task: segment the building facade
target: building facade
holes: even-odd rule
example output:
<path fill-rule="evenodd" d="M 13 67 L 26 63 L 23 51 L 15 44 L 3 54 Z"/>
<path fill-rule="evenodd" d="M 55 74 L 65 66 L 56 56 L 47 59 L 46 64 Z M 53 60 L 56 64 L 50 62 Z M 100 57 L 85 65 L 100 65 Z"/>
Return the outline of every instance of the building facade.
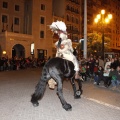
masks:
<path fill-rule="evenodd" d="M 49 26 L 52 22 L 57 20 L 61 20 L 65 22 L 67 26 L 67 31 L 69 35 L 68 37 L 72 40 L 73 44 L 73 47 L 76 47 L 79 43 L 79 39 L 83 39 L 84 33 L 84 0 L 0 0 L 0 57 L 6 55 L 10 58 L 15 57 L 15 56 L 19 58 L 22 57 L 31 57 L 43 59 L 43 58 L 51 56 L 55 56 L 56 50 L 54 44 L 57 40 L 58 38 L 53 36 L 51 30 L 50 32 Z M 88 33 L 94 32 L 94 20 L 95 16 L 99 13 L 101 9 L 105 9 L 107 13 L 111 13 L 113 16 L 113 18 L 109 25 L 107 25 L 107 29 L 105 30 L 106 34 L 110 37 L 111 41 L 110 42 L 111 48 L 114 50 L 120 50 L 120 24 L 119 26 L 120 20 L 120 0 L 87 0 L 87 27 Z"/>
<path fill-rule="evenodd" d="M 21 58 L 19 57 L 25 57 L 25 58 L 29 57 L 33 57 L 43 59 L 44 57 L 51 56 L 52 54 L 52 36 L 48 25 L 50 25 L 52 21 L 52 0 L 6 0 L 1 0 L 0 3 L 0 17 L 1 15 L 0 24 L 0 56 L 3 56 L 3 51 L 7 51 L 6 52 L 5 54 L 10 58 L 15 57 Z"/>

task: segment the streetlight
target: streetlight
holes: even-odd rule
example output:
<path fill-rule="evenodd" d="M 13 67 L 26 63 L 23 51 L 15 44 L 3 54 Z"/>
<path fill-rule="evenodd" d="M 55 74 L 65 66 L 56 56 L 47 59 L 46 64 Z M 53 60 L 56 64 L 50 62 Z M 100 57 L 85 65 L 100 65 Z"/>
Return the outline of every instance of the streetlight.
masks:
<path fill-rule="evenodd" d="M 6 51 L 1 52 L 4 54 L 2 55 L 6 55 Z"/>
<path fill-rule="evenodd" d="M 3 57 L 6 57 L 6 51 L 4 51 L 6 50 L 2 51 Z"/>
<path fill-rule="evenodd" d="M 105 10 L 101 10 L 100 14 L 98 14 L 94 20 L 95 23 L 100 23 L 102 30 L 102 51 L 101 49 L 103 60 L 104 58 L 104 25 L 109 23 L 112 18 L 112 14 L 109 14 L 105 15 Z"/>

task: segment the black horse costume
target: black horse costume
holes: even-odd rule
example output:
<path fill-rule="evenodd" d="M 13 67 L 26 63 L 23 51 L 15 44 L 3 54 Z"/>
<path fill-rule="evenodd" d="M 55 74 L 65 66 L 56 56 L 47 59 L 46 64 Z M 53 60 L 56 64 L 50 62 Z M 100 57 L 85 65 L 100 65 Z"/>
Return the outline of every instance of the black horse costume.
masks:
<path fill-rule="evenodd" d="M 75 76 L 74 66 L 72 62 L 58 57 L 50 59 L 46 64 L 45 64 L 43 68 L 41 77 L 39 82 L 36 87 L 34 94 L 32 96 L 31 101 L 33 105 L 33 106 L 37 106 L 39 105 L 38 100 L 39 100 L 43 97 L 46 87 L 47 84 L 50 79 L 53 78 L 57 84 L 57 93 L 61 102 L 62 105 L 65 110 L 67 110 L 67 111 L 72 109 L 72 106 L 66 102 L 66 101 L 63 96 L 62 86 L 64 78 L 70 78 L 72 85 L 74 93 L 74 98 L 80 98 L 80 97 L 82 93 L 82 81 L 79 79 L 77 79 L 78 85 L 79 85 L 79 89 L 77 91 L 75 83 L 75 79 L 74 74 Z"/>

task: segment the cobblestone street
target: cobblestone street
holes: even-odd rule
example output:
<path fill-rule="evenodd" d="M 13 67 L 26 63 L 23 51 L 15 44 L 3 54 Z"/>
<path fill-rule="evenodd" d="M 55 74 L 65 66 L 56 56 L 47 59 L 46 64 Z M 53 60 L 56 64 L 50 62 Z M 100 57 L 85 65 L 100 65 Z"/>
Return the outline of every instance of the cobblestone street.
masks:
<path fill-rule="evenodd" d="M 47 85 L 47 88 L 45 94 L 41 101 L 39 101 L 39 106 L 34 108 L 30 101 L 31 97 L 31 94 L 34 92 L 36 84 L 37 84 L 40 78 L 40 76 L 41 70 L 37 68 L 38 69 L 34 68 L 33 69 L 29 69 L 16 71 L 10 71 L 0 72 L 0 120 L 120 120 L 120 92 L 110 90 L 105 88 L 94 86 L 92 82 L 83 82 L 83 94 L 80 99 L 74 99 L 72 87 L 69 81 L 64 81 L 63 86 L 63 93 L 66 100 L 66 101 L 72 105 L 72 111 L 66 111 L 63 109 L 59 99 L 57 95 L 56 94 L 56 90 L 50 90 Z"/>

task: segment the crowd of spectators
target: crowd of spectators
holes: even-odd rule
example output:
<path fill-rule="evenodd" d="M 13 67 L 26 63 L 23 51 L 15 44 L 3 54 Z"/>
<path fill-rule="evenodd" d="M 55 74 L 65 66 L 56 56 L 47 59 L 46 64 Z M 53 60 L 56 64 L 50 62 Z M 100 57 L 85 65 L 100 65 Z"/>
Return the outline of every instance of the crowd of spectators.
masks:
<path fill-rule="evenodd" d="M 38 59 L 24 58 L 19 58 L 19 59 L 15 57 L 10 59 L 7 57 L 4 57 L 0 58 L 0 72 L 4 71 L 17 70 L 21 69 L 34 68 L 40 67 L 44 65 L 46 61 L 45 59 Z"/>
<path fill-rule="evenodd" d="M 108 86 L 112 85 L 112 89 L 117 89 L 117 85 L 118 87 L 120 84 L 120 58 L 119 56 L 115 56 L 111 58 L 109 57 L 104 59 L 104 62 L 101 57 L 102 56 L 97 57 L 92 55 L 89 55 L 91 56 L 86 59 L 80 57 L 78 60 L 79 60 L 80 68 L 80 72 L 85 82 L 86 81 L 92 78 L 94 80 L 94 84 L 99 85 L 101 82 L 102 81 L 104 82 L 104 86 L 106 87 L 110 87 Z M 44 66 L 44 65 L 47 60 L 43 59 L 39 59 L 33 58 L 35 59 L 27 58 L 21 58 L 17 59 L 16 57 L 10 59 L 7 57 L 4 57 L 0 58 L 0 72 L 4 71 L 17 70 L 31 68 L 36 68 Z M 50 59 L 49 57 L 48 59 Z"/>
<path fill-rule="evenodd" d="M 105 58 L 104 61 L 102 60 L 101 56 L 97 57 L 92 55 L 87 59 L 81 58 L 79 59 L 80 65 L 80 72 L 82 76 L 85 81 L 86 81 L 88 77 L 89 78 L 94 80 L 94 84 L 99 85 L 100 85 L 101 81 L 103 81 L 105 87 L 107 88 L 111 85 L 113 90 L 118 89 L 118 87 L 120 84 L 120 57 L 117 55 L 111 58 L 109 57 Z"/>

